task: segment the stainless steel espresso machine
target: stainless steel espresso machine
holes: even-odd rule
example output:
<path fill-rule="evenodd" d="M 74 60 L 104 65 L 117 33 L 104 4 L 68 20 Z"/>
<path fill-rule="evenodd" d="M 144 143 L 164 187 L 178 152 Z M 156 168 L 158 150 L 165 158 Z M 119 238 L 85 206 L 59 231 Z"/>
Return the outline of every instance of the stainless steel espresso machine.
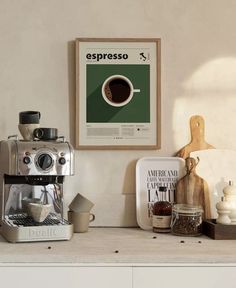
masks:
<path fill-rule="evenodd" d="M 72 237 L 73 231 L 73 225 L 63 218 L 63 188 L 64 176 L 73 175 L 74 171 L 74 158 L 73 149 L 69 143 L 64 141 L 20 141 L 16 139 L 11 139 L 0 142 L 0 200 L 1 226 L 1 233 L 8 241 L 13 242 L 47 241 L 56 240 L 68 240 Z M 43 204 L 51 204 L 52 208 L 44 221 L 38 222 L 28 213 L 27 204 L 36 200 Z"/>

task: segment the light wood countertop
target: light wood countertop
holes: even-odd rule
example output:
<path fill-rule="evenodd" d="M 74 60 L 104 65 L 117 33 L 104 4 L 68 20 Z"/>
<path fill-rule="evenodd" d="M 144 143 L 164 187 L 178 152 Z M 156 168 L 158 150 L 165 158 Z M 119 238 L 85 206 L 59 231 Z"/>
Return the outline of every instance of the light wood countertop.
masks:
<path fill-rule="evenodd" d="M 199 265 L 232 265 L 236 263 L 236 240 L 213 240 L 205 236 L 197 237 L 180 237 L 169 234 L 159 234 L 148 231 L 144 231 L 138 228 L 90 228 L 87 233 L 80 233 L 74 234 L 72 239 L 68 241 L 39 242 L 25 243 L 8 243 L 0 236 L 0 263 L 4 264 L 19 263 L 60 263 L 80 265 L 90 265 L 94 264 L 103 265 L 136 265 L 138 266 L 147 264 L 152 266 L 169 265 L 189 265 L 197 263 Z"/>

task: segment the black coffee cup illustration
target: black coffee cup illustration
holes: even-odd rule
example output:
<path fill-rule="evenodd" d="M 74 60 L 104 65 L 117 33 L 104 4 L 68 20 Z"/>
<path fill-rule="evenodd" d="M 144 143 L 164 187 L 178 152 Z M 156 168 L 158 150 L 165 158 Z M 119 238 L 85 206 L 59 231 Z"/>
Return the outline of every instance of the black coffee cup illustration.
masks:
<path fill-rule="evenodd" d="M 131 100 L 136 92 L 140 92 L 140 89 L 134 89 L 132 82 L 126 77 L 122 75 L 112 75 L 105 80 L 102 86 L 102 95 L 105 101 L 110 105 L 116 107 L 120 107 L 128 104 Z"/>

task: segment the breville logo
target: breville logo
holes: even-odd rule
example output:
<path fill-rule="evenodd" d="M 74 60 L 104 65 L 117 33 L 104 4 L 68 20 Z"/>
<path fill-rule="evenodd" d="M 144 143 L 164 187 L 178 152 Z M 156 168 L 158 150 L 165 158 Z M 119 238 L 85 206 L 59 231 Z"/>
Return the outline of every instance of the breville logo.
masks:
<path fill-rule="evenodd" d="M 41 227 L 39 228 L 30 228 L 29 231 L 29 238 L 33 238 L 31 239 L 38 238 L 48 238 L 57 236 L 56 229 L 51 227 Z"/>

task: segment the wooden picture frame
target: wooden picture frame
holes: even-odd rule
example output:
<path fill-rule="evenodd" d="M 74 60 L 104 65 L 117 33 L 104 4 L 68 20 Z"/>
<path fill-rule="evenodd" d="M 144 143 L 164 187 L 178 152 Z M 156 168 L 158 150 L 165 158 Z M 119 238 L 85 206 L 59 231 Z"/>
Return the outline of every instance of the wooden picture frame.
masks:
<path fill-rule="evenodd" d="M 76 44 L 76 149 L 160 149 L 161 137 L 161 59 L 161 40 L 158 38 L 132 39 L 88 38 L 77 38 Z"/>

